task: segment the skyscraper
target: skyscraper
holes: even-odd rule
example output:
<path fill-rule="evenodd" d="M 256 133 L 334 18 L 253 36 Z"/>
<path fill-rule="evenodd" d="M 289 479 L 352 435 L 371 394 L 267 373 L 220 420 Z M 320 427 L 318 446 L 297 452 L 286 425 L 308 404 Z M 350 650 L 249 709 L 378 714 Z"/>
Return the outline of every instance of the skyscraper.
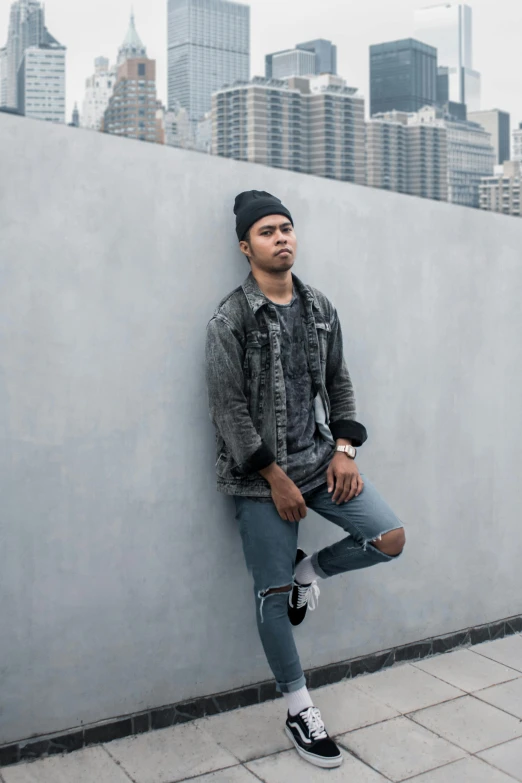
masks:
<path fill-rule="evenodd" d="M 407 112 L 414 112 L 426 105 L 436 104 L 437 88 L 437 51 L 430 46 L 412 38 L 370 46 L 370 116 L 395 110 Z"/>
<path fill-rule="evenodd" d="M 168 107 L 173 108 L 177 105 L 187 109 L 191 121 L 200 120 L 211 108 L 211 94 L 227 84 L 232 84 L 238 80 L 247 81 L 250 75 L 250 6 L 226 0 L 168 0 Z"/>
<path fill-rule="evenodd" d="M 14 108 L 19 108 L 18 87 L 19 83 L 18 74 L 26 50 L 30 47 L 49 47 L 54 48 L 60 44 L 50 35 L 45 25 L 44 8 L 40 0 L 15 0 L 11 5 L 9 21 L 8 37 L 4 56 L 0 59 L 4 59 L 3 72 L 5 105 Z"/>
<path fill-rule="evenodd" d="M 495 151 L 496 159 L 495 164 L 502 164 L 510 159 L 510 115 L 506 112 L 495 109 L 490 111 L 484 111 L 468 113 L 468 119 L 481 125 L 487 132 L 491 134 L 491 142 Z"/>
<path fill-rule="evenodd" d="M 448 113 L 460 119 L 467 120 L 467 108 L 465 104 L 461 103 L 457 103 L 450 100 L 450 68 L 443 66 L 438 66 L 437 71 L 437 105 Z"/>
<path fill-rule="evenodd" d="M 479 73 L 473 69 L 472 32 L 472 9 L 467 5 L 459 3 L 446 3 L 415 10 L 415 37 L 437 49 L 439 66 L 448 67 L 449 85 L 449 101 L 466 104 L 469 111 L 478 111 L 480 107 L 481 82 Z"/>
<path fill-rule="evenodd" d="M 3 46 L 0 50 L 0 107 L 6 106 L 7 102 L 7 48 Z"/>
<path fill-rule="evenodd" d="M 316 55 L 316 74 L 320 74 L 327 73 L 337 75 L 337 47 L 331 41 L 324 39 L 316 39 L 314 40 L 297 44 L 296 48 L 307 51 L 313 51 Z"/>
<path fill-rule="evenodd" d="M 118 54 L 118 67 L 116 83 L 103 117 L 101 129 L 107 133 L 152 142 L 161 143 L 164 131 L 157 122 L 156 73 L 156 61 L 147 58 L 146 48 L 141 41 L 135 27 L 134 15 L 132 13 L 127 34 Z"/>
<path fill-rule="evenodd" d="M 136 30 L 134 12 L 131 12 L 129 27 L 124 40 L 118 51 L 117 66 L 122 65 L 126 60 L 140 58 L 147 58 L 147 53 L 146 48 Z"/>
<path fill-rule="evenodd" d="M 299 76 L 314 75 L 316 72 L 317 59 L 314 52 L 301 50 L 297 49 L 282 52 L 274 55 L 272 61 L 272 78 L 277 79 L 284 79 L 293 76 Z"/>
<path fill-rule="evenodd" d="M 86 79 L 86 89 L 83 104 L 83 108 L 81 122 L 82 127 L 96 130 L 100 130 L 105 110 L 107 107 L 115 85 L 117 74 L 116 66 L 109 66 L 109 59 L 104 57 L 99 57 L 95 59 L 95 70 L 94 74 Z"/>
<path fill-rule="evenodd" d="M 513 131 L 513 160 L 515 161 L 522 162 L 522 123 L 520 123 L 518 128 Z"/>
<path fill-rule="evenodd" d="M 315 61 L 314 70 L 308 72 L 314 74 L 329 73 L 335 75 L 337 74 L 337 48 L 331 41 L 324 39 L 317 39 L 310 41 L 297 44 L 295 49 L 282 50 L 265 55 L 265 78 L 269 79 L 274 78 L 284 78 L 277 76 L 273 64 L 280 56 L 296 52 L 296 50 L 302 51 L 311 52 L 315 55 Z M 301 68 L 300 74 L 296 73 L 291 75 L 305 75 Z"/>
<path fill-rule="evenodd" d="M 65 114 L 66 109 L 65 102 L 65 47 L 53 39 L 47 43 L 42 43 L 38 46 L 31 46 L 25 49 L 21 64 L 18 70 L 18 108 L 25 116 L 57 123 L 65 123 L 66 119 Z"/>

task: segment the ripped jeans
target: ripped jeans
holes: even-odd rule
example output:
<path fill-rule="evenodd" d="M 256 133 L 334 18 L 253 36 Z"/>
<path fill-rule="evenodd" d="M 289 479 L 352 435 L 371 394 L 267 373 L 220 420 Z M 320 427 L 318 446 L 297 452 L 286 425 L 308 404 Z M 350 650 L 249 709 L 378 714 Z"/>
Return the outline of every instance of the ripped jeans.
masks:
<path fill-rule="evenodd" d="M 288 592 L 265 594 L 268 590 L 292 584 L 295 564 L 299 523 L 284 521 L 279 515 L 273 502 L 259 502 L 252 498 L 235 496 L 236 510 L 247 567 L 253 576 L 258 630 L 266 656 L 280 692 L 292 692 L 306 685 L 293 635 L 292 627 L 287 615 Z M 344 529 L 349 536 L 313 554 L 312 561 L 316 573 L 323 578 L 397 559 L 378 550 L 371 542 L 388 532 L 403 527 L 401 522 L 387 504 L 370 481 L 361 473 L 364 483 L 363 492 L 346 503 L 336 506 L 327 490 L 326 484 L 304 495 L 307 507 Z"/>

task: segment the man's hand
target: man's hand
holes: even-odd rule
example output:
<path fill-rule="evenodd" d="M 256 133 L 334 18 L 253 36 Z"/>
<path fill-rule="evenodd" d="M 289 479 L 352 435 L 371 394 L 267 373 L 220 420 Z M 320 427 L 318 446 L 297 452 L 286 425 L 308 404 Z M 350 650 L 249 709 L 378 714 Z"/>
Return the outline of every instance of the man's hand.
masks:
<path fill-rule="evenodd" d="M 327 484 L 328 492 L 334 492 L 331 500 L 338 505 L 351 499 L 360 494 L 363 488 L 364 484 L 354 460 L 345 454 L 340 452 L 336 452 L 331 462 L 327 471 Z"/>
<path fill-rule="evenodd" d="M 286 521 L 297 522 L 305 517 L 307 513 L 307 509 L 303 496 L 295 484 L 275 462 L 268 467 L 260 471 L 261 475 L 270 483 L 273 501 L 281 518 Z"/>

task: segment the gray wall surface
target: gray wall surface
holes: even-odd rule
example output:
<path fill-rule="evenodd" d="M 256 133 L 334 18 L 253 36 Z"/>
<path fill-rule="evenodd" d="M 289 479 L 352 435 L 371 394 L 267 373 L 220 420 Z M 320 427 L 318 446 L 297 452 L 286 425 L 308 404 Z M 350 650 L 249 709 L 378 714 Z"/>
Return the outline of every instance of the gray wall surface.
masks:
<path fill-rule="evenodd" d="M 214 436 L 207 410 L 203 357 L 205 326 L 220 298 L 244 279 L 249 270 L 234 236 L 233 198 L 251 187 L 276 193 L 293 212 L 299 244 L 295 273 L 330 296 L 342 317 L 347 362 L 357 391 L 358 416 L 370 433 L 357 461 L 405 523 L 409 540 L 403 557 L 393 563 L 323 582 L 319 608 L 296 633 L 304 667 L 322 665 L 522 612 L 522 570 L 520 566 L 522 343 L 522 221 L 332 181 L 0 114 L 0 744 L 61 730 L 255 682 L 271 677 L 256 632 L 252 586 L 243 561 L 231 499 L 215 493 Z M 339 537 L 333 526 L 310 513 L 301 528 L 303 546 L 310 551 Z"/>

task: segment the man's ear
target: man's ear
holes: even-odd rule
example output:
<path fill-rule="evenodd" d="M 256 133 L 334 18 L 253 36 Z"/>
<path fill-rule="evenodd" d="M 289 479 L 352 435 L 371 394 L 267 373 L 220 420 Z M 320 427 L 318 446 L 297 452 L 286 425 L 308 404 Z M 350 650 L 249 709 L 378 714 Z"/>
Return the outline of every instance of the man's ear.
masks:
<path fill-rule="evenodd" d="M 241 251 L 245 256 L 247 261 L 250 262 L 250 260 L 248 254 L 251 252 L 249 244 L 246 240 L 243 240 L 239 242 L 239 247 Z"/>

